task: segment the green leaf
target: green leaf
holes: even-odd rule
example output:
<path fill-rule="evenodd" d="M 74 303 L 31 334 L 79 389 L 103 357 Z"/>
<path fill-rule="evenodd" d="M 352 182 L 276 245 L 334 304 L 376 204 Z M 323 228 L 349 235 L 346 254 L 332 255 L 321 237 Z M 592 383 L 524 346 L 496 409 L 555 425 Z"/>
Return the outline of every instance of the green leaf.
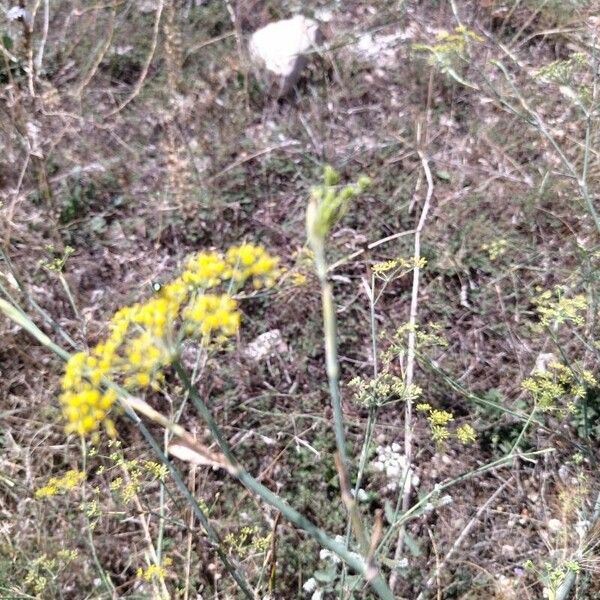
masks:
<path fill-rule="evenodd" d="M 5 33 L 5 34 L 2 35 L 2 43 L 5 48 L 9 51 L 13 49 L 14 43 L 12 39 L 9 35 Z"/>
<path fill-rule="evenodd" d="M 384 505 L 384 512 L 386 519 L 390 525 L 393 525 L 396 519 L 395 511 L 390 502 L 386 501 Z"/>
<path fill-rule="evenodd" d="M 407 532 L 405 532 L 404 537 L 406 545 L 413 557 L 419 557 L 422 555 L 422 551 L 418 542 L 418 541 Z"/>
<path fill-rule="evenodd" d="M 332 583 L 337 577 L 337 569 L 336 565 L 332 565 L 325 569 L 318 570 L 313 573 L 313 577 L 320 583 Z"/>

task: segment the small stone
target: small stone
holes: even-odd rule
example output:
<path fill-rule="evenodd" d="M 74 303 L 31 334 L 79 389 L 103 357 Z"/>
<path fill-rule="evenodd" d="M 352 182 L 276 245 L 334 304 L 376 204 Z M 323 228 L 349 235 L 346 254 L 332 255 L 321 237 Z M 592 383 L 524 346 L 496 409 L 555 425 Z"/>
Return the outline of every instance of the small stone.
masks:
<path fill-rule="evenodd" d="M 252 342 L 248 345 L 244 352 L 245 357 L 258 361 L 275 354 L 283 354 L 287 352 L 288 348 L 279 329 L 274 329 L 260 335 Z"/>
<path fill-rule="evenodd" d="M 308 60 L 307 55 L 323 42 L 323 37 L 318 21 L 299 15 L 292 18 L 273 22 L 258 30 L 251 35 L 249 42 L 249 53 L 254 62 L 263 69 L 275 79 L 275 92 L 278 97 L 282 97 L 288 94 L 297 82 Z"/>
<path fill-rule="evenodd" d="M 558 519 L 553 518 L 555 519 L 550 519 L 547 524 L 549 530 L 553 532 L 557 532 L 561 530 L 562 528 L 562 522 Z"/>

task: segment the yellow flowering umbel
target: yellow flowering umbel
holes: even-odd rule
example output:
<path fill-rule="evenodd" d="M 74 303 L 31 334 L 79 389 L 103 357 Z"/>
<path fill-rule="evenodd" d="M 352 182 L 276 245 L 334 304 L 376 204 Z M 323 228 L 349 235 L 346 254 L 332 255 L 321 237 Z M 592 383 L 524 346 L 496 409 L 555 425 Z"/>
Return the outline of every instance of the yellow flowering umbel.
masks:
<path fill-rule="evenodd" d="M 537 313 L 543 326 L 558 326 L 563 323 L 570 322 L 577 326 L 583 325 L 585 322 L 584 314 L 587 309 L 587 298 L 582 294 L 576 295 L 572 297 L 566 297 L 567 289 L 562 286 L 555 286 L 553 290 L 546 290 L 539 294 L 533 301 L 537 306 Z"/>
<path fill-rule="evenodd" d="M 548 365 L 548 369 L 535 371 L 532 375 L 521 383 L 523 389 L 531 394 L 537 408 L 542 411 L 546 412 L 562 408 L 561 401 L 566 402 L 566 409 L 572 413 L 576 412 L 576 402 L 585 398 L 588 389 L 596 388 L 599 384 L 593 373 L 585 369 L 574 369 L 560 363 L 555 362 Z"/>
<path fill-rule="evenodd" d="M 245 526 L 237 533 L 230 533 L 225 536 L 223 540 L 224 544 L 228 547 L 231 552 L 237 554 L 241 559 L 251 551 L 258 552 L 265 552 L 268 548 L 271 542 L 271 533 L 263 537 L 259 535 L 259 529 L 255 526 Z"/>
<path fill-rule="evenodd" d="M 96 435 L 102 425 L 110 437 L 117 435 L 114 424 L 108 414 L 119 396 L 109 381 L 135 392 L 148 387 L 157 388 L 163 380 L 165 368 L 172 363 L 185 339 L 194 339 L 206 346 L 222 343 L 236 334 L 239 328 L 241 317 L 237 300 L 232 296 L 251 280 L 254 289 L 271 287 L 279 276 L 278 259 L 273 257 L 263 247 L 250 244 L 242 244 L 231 248 L 224 254 L 212 251 L 194 254 L 185 261 L 185 269 L 181 275 L 163 286 L 147 302 L 133 304 L 117 311 L 109 323 L 109 335 L 89 352 L 80 352 L 72 356 L 65 367 L 60 400 L 67 423 L 66 432 L 81 435 Z"/>
<path fill-rule="evenodd" d="M 166 557 L 161 564 L 152 564 L 145 568 L 139 568 L 136 573 L 137 578 L 147 582 L 151 582 L 156 579 L 161 580 L 168 576 L 167 567 L 171 566 L 173 562 L 171 558 Z"/>
<path fill-rule="evenodd" d="M 451 437 L 455 437 L 460 443 L 465 444 L 474 443 L 477 439 L 475 429 L 469 424 L 464 424 L 460 426 L 452 433 L 448 428 L 449 424 L 454 421 L 454 416 L 451 412 L 433 408 L 429 403 L 420 403 L 416 405 L 416 411 L 427 414 L 427 419 L 429 423 L 432 436 L 437 445 L 443 445 L 444 442 Z"/>
<path fill-rule="evenodd" d="M 414 384 L 407 386 L 403 378 L 397 376 L 389 373 L 383 373 L 372 379 L 366 380 L 356 377 L 349 382 L 349 386 L 354 390 L 354 401 L 359 405 L 365 407 L 377 407 L 398 401 L 413 401 L 420 397 L 422 393 L 422 389 L 418 386 Z"/>
<path fill-rule="evenodd" d="M 437 34 L 435 43 L 431 44 L 425 44 L 421 43 L 413 44 L 413 51 L 418 52 L 425 52 L 429 53 L 429 62 L 433 65 L 438 66 L 443 72 L 453 76 L 460 82 L 462 82 L 457 72 L 458 68 L 468 62 L 470 51 L 469 51 L 471 43 L 479 43 L 484 40 L 473 31 L 462 25 L 457 27 L 451 32 L 443 31 Z"/>
<path fill-rule="evenodd" d="M 278 259 L 270 256 L 262 247 L 249 244 L 243 244 L 229 249 L 226 256 L 226 260 L 231 270 L 231 278 L 233 281 L 243 285 L 248 279 L 252 279 L 254 289 L 268 288 L 272 287 L 279 275 L 278 264 Z"/>
<path fill-rule="evenodd" d="M 505 254 L 508 247 L 508 241 L 505 239 L 496 239 L 489 243 L 486 243 L 481 246 L 482 250 L 486 251 L 490 260 L 494 261 L 501 256 Z"/>
<path fill-rule="evenodd" d="M 417 258 L 413 257 L 407 258 L 400 257 L 398 258 L 377 263 L 372 266 L 372 271 L 375 275 L 382 276 L 390 271 L 403 271 L 407 272 L 416 268 L 422 269 L 426 267 L 427 263 L 427 259 L 424 257 Z"/>
<path fill-rule="evenodd" d="M 183 312 L 183 316 L 187 324 L 187 331 L 192 335 L 198 335 L 204 339 L 214 337 L 218 342 L 223 341 L 237 333 L 240 322 L 240 315 L 237 301 L 227 294 L 219 295 L 206 294 L 199 296 L 190 302 Z"/>
<path fill-rule="evenodd" d="M 72 490 L 79 486 L 85 479 L 85 473 L 77 470 L 69 470 L 61 477 L 51 477 L 46 484 L 35 491 L 35 497 L 39 499 L 45 498 L 57 495 L 63 492 L 67 492 Z"/>

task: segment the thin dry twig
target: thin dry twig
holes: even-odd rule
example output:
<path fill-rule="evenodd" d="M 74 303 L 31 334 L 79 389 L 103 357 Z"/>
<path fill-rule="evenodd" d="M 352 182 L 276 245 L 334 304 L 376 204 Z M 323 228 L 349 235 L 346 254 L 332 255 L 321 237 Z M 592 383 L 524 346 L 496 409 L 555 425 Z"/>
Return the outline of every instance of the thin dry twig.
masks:
<path fill-rule="evenodd" d="M 430 207 L 434 186 L 428 159 L 424 152 L 419 149 L 418 153 L 427 182 L 427 190 L 425 200 L 415 233 L 413 258 L 414 262 L 413 279 L 409 320 L 408 324 L 409 328 L 405 380 L 406 389 L 410 389 L 414 380 L 416 340 L 416 329 L 420 275 L 420 270 L 418 263 L 421 256 L 421 236 Z M 404 446 L 405 468 L 404 478 L 408 477 L 412 459 L 412 401 L 407 399 L 405 405 L 405 441 Z M 404 536 L 404 526 L 399 529 L 398 541 L 395 552 L 395 560 L 398 560 L 402 552 Z M 402 511 L 408 511 L 410 498 L 410 486 L 404 486 L 402 502 Z M 393 592 L 399 574 L 394 570 L 390 576 L 389 585 Z"/>
<path fill-rule="evenodd" d="M 127 98 L 120 104 L 106 115 L 108 117 L 113 116 L 118 113 L 137 97 L 140 93 L 147 75 L 157 47 L 161 18 L 164 6 L 164 0 L 159 0 L 156 11 L 156 15 L 153 30 L 151 46 L 142 69 L 140 76 L 134 88 Z"/>
<path fill-rule="evenodd" d="M 43 57 L 48 35 L 49 27 L 49 19 L 50 13 L 49 4 L 49 0 L 44 0 L 44 16 L 42 36 L 36 57 L 35 62 L 35 68 L 38 75 L 41 70 L 43 61 Z"/>
<path fill-rule="evenodd" d="M 81 96 L 82 91 L 91 81 L 98 69 L 100 64 L 109 48 L 112 41 L 116 16 L 116 9 L 114 4 L 109 8 L 111 8 L 109 24 L 107 33 L 104 42 L 101 47 L 86 74 L 73 93 L 77 96 Z"/>
<path fill-rule="evenodd" d="M 438 583 L 438 589 L 442 571 L 445 566 L 453 556 L 460 548 L 462 544 L 477 524 L 484 513 L 490 507 L 509 484 L 513 478 L 510 478 L 499 487 L 477 511 L 460 533 L 455 540 L 452 546 L 442 560 L 436 560 L 435 573 L 429 577 L 425 585 L 426 589 L 430 589 L 436 581 Z M 424 590 L 418 596 L 417 600 L 424 600 Z"/>

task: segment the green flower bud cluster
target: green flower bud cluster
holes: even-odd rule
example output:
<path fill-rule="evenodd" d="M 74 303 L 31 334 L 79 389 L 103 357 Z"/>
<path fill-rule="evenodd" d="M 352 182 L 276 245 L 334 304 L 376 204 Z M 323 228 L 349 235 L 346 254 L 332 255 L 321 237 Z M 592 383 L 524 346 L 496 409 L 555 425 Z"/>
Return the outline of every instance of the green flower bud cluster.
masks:
<path fill-rule="evenodd" d="M 317 240 L 323 241 L 332 229 L 346 213 L 351 199 L 368 188 L 371 183 L 370 177 L 362 176 L 354 183 L 339 188 L 340 174 L 327 164 L 324 169 L 323 184 L 314 188 L 311 193 L 311 198 L 307 213 L 307 229 L 309 240 L 313 246 Z"/>

